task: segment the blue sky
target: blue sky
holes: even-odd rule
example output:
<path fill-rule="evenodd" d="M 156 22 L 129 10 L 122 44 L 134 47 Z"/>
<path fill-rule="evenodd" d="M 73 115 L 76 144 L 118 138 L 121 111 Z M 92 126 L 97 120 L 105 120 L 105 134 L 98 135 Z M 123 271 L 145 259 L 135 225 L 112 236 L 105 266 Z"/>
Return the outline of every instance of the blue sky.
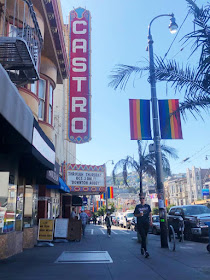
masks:
<path fill-rule="evenodd" d="M 77 145 L 77 163 L 99 165 L 111 160 L 117 161 L 129 155 L 133 156 L 137 159 L 137 142 L 130 139 L 129 114 L 129 106 L 128 102 L 129 98 L 138 99 L 150 99 L 150 86 L 147 80 L 148 74 L 140 79 L 130 79 L 125 91 L 115 90 L 107 85 L 110 80 L 108 77 L 116 64 L 141 65 L 148 57 L 148 52 L 146 52 L 148 29 L 149 22 L 158 15 L 174 13 L 178 25 L 181 26 L 188 12 L 186 0 L 180 0 L 173 1 L 163 0 L 67 0 L 61 0 L 64 22 L 67 23 L 68 15 L 71 10 L 78 7 L 86 8 L 91 14 L 91 25 L 92 29 L 91 36 L 91 73 L 92 77 L 91 81 L 92 107 L 91 113 L 92 139 L 89 143 L 81 144 Z M 210 155 L 210 133 L 209 124 L 210 118 L 208 114 L 203 114 L 205 122 L 200 119 L 196 120 L 189 113 L 187 122 L 182 121 L 183 140 L 168 140 L 164 143 L 175 148 L 176 148 L 179 156 L 178 160 L 170 160 L 172 173 L 186 172 L 186 168 L 190 168 L 194 165 L 197 167 L 206 168 L 210 168 L 210 159 L 205 161 L 205 155 Z M 195 65 L 198 61 L 199 53 L 196 53 L 192 58 L 188 59 L 190 52 L 190 44 L 181 51 L 180 51 L 183 46 L 180 40 L 184 35 L 193 30 L 192 17 L 189 14 L 167 56 L 167 59 L 174 58 L 181 63 Z M 171 35 L 168 29 L 169 21 L 170 17 L 163 17 L 154 21 L 151 29 L 154 42 L 154 53 L 163 57 L 168 50 L 175 35 Z M 182 99 L 183 93 L 181 92 L 174 95 L 174 90 L 168 84 L 167 88 L 165 83 L 157 83 L 157 95 L 159 99 L 170 98 L 178 98 Z M 107 174 L 110 175 L 113 167 L 109 161 L 107 164 Z M 207 0 L 198 0 L 198 5 L 207 4 Z M 187 157 L 190 157 L 189 161 L 183 162 Z"/>

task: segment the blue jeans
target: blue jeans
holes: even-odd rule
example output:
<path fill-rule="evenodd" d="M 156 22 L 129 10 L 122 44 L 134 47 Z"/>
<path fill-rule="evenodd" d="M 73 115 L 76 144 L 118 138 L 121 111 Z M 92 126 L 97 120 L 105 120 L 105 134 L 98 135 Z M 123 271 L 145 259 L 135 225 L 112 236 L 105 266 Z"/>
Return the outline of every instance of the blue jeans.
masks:
<path fill-rule="evenodd" d="M 85 233 L 86 224 L 82 224 L 82 229 L 83 235 L 84 237 Z"/>

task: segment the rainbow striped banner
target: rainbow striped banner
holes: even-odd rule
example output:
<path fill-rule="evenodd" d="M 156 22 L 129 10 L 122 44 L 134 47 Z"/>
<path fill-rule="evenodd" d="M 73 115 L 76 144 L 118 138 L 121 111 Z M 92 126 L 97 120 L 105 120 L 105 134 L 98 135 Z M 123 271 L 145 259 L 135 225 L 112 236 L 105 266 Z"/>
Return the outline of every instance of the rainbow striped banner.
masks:
<path fill-rule="evenodd" d="M 103 206 L 103 201 L 97 201 L 97 210 L 101 207 Z"/>
<path fill-rule="evenodd" d="M 113 199 L 114 198 L 113 187 L 111 186 L 107 188 L 107 191 L 108 199 Z"/>
<path fill-rule="evenodd" d="M 183 139 L 182 132 L 180 114 L 179 110 L 178 112 L 179 106 L 179 100 L 177 99 L 173 99 L 169 100 L 159 100 L 159 112 L 160 122 L 161 138 L 164 139 Z M 176 111 L 178 111 L 174 115 L 170 115 Z"/>
<path fill-rule="evenodd" d="M 101 199 L 104 199 L 105 201 L 106 197 L 106 193 L 102 193 L 101 195 Z"/>
<path fill-rule="evenodd" d="M 150 118 L 150 100 L 130 99 L 129 99 L 130 119 L 130 130 L 131 140 L 150 140 L 152 139 L 151 135 Z"/>

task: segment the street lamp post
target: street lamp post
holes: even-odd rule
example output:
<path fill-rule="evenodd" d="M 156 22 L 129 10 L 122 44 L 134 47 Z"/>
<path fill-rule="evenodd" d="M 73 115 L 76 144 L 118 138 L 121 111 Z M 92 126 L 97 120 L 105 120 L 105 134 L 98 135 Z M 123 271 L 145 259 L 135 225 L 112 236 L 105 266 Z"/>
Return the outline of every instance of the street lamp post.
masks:
<path fill-rule="evenodd" d="M 105 193 L 106 207 L 106 212 L 108 212 L 108 194 L 107 190 L 106 177 L 106 164 L 111 161 L 113 166 L 114 162 L 113 160 L 109 160 L 104 164 L 105 172 L 105 186 L 106 192 Z"/>
<path fill-rule="evenodd" d="M 164 194 L 163 177 L 162 158 L 160 142 L 161 139 L 160 134 L 159 124 L 158 107 L 158 101 L 156 93 L 156 87 L 155 68 L 154 63 L 153 46 L 153 42 L 151 32 L 151 25 L 155 19 L 160 17 L 167 16 L 171 17 L 171 21 L 169 27 L 171 33 L 175 33 L 178 26 L 175 22 L 174 14 L 163 14 L 156 17 L 151 21 L 149 25 L 148 36 L 148 45 L 149 57 L 150 77 L 151 93 L 152 113 L 153 121 L 154 143 L 155 148 L 156 166 L 157 189 L 158 197 L 159 212 L 160 218 L 161 240 L 161 248 L 168 248 L 167 235 L 167 220 L 165 207 Z"/>

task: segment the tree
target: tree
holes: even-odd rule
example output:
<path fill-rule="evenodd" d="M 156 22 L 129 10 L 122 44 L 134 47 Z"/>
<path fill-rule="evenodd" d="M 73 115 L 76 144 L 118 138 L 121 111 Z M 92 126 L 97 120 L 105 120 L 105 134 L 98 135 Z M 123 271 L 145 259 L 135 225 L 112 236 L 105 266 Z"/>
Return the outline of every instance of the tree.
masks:
<path fill-rule="evenodd" d="M 103 216 L 103 218 L 106 212 L 106 206 L 104 205 L 100 207 L 97 211 L 97 213 L 96 211 L 97 216 Z"/>
<path fill-rule="evenodd" d="M 98 216 L 103 216 L 103 218 L 106 213 L 106 205 L 101 206 L 97 211 L 96 214 Z M 115 213 L 115 206 L 113 202 L 112 203 L 108 203 L 108 210 L 110 213 L 111 215 L 114 211 Z"/>
<path fill-rule="evenodd" d="M 143 193 L 142 182 L 144 173 L 149 175 L 155 179 L 156 175 L 155 162 L 155 152 L 149 153 L 147 153 L 148 142 L 147 141 L 143 143 L 144 142 L 139 140 L 137 141 L 138 147 L 138 161 L 137 161 L 133 158 L 134 157 L 128 156 L 124 159 L 119 160 L 115 165 L 112 174 L 114 183 L 115 185 L 115 180 L 117 175 L 119 171 L 123 171 L 123 176 L 124 184 L 128 186 L 129 187 L 128 181 L 127 176 L 128 178 L 128 172 L 131 170 L 135 170 L 137 173 L 139 177 L 140 191 L 140 193 Z M 162 158 L 163 168 L 164 172 L 168 175 L 170 175 L 170 165 L 167 156 L 170 156 L 174 158 L 178 158 L 175 149 L 165 145 L 161 145 L 162 153 Z"/>
<path fill-rule="evenodd" d="M 180 65 L 176 60 L 165 60 L 160 57 L 156 57 L 155 64 L 155 76 L 157 81 L 164 81 L 168 83 L 171 83 L 176 92 L 184 91 L 184 100 L 180 104 L 179 110 L 185 118 L 187 110 L 195 116 L 195 113 L 201 116 L 201 110 L 207 110 L 210 106 L 210 39 L 210 28 L 209 24 L 210 14 L 210 6 L 209 4 L 204 7 L 199 8 L 192 0 L 186 0 L 189 6 L 189 13 L 194 15 L 193 23 L 197 29 L 183 37 L 184 43 L 188 42 L 192 42 L 192 52 L 190 56 L 194 55 L 199 50 L 201 50 L 199 60 L 198 67 L 195 68 L 188 65 L 184 66 Z M 141 67 L 131 66 L 120 64 L 116 66 L 110 78 L 112 79 L 109 85 L 115 89 L 120 88 L 121 90 L 125 88 L 130 77 L 133 73 L 141 77 L 144 72 L 149 70 L 148 60 L 146 66 Z"/>
<path fill-rule="evenodd" d="M 159 215 L 159 209 L 160 208 L 156 207 L 154 209 L 153 207 L 152 214 L 155 215 Z"/>

